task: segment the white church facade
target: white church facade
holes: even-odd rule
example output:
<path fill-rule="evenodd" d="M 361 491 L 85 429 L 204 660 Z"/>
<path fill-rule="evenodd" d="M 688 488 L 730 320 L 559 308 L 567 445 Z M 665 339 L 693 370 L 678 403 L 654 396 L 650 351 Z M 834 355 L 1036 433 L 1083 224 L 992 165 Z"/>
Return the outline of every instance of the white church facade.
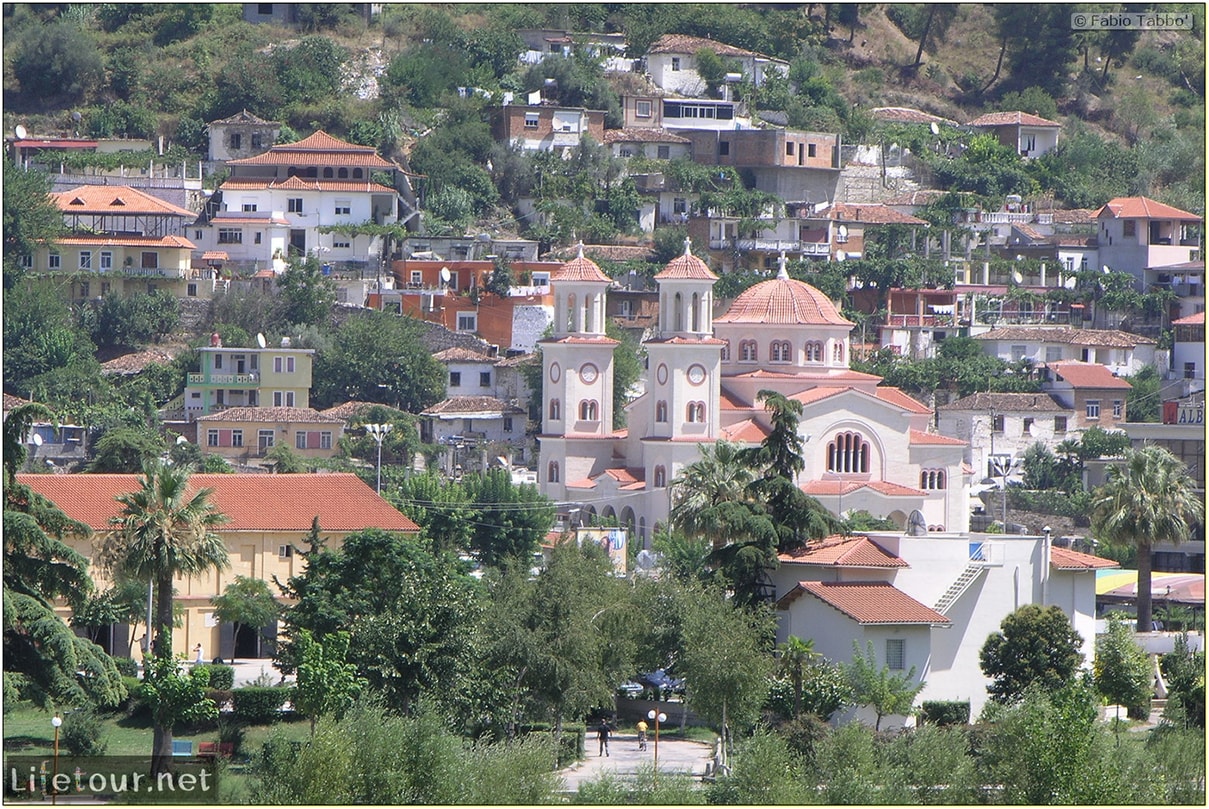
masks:
<path fill-rule="evenodd" d="M 967 442 L 929 432 L 930 410 L 900 390 L 879 385 L 880 378 L 849 369 L 849 334 L 853 326 L 820 290 L 787 276 L 783 257 L 779 274 L 744 291 L 716 318 L 713 285 L 718 277 L 687 248 L 655 276 L 659 291 L 659 320 L 655 335 L 644 344 L 649 362 L 645 392 L 627 405 L 627 429 L 613 430 L 612 356 L 616 343 L 605 335 L 605 297 L 611 280 L 582 253 L 550 277 L 556 313 L 552 336 L 541 342 L 543 361 L 543 413 L 538 474 L 542 492 L 566 509 L 576 507 L 631 527 L 634 538 L 645 548 L 656 525 L 666 523 L 672 506 L 672 484 L 681 471 L 700 457 L 700 446 L 725 440 L 754 447 L 769 433 L 770 419 L 757 394 L 771 389 L 804 405 L 798 431 L 803 441 L 805 467 L 796 482 L 836 515 L 862 509 L 905 526 L 911 512 L 918 509 L 932 532 L 961 532 L 969 530 L 968 494 L 972 470 L 962 462 Z"/>

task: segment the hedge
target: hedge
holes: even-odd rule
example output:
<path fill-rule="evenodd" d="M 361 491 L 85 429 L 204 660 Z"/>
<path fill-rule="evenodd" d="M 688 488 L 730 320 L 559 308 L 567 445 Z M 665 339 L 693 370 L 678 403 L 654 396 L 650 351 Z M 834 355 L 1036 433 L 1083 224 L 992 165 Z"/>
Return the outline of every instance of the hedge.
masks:
<path fill-rule="evenodd" d="M 951 725 L 964 725 L 969 723 L 970 715 L 970 703 L 966 701 L 924 701 L 921 705 L 921 718 L 923 722 L 940 726 Z"/>
<path fill-rule="evenodd" d="M 205 697 L 213 702 L 218 710 L 221 711 L 233 700 L 233 691 L 229 689 L 206 688 L 205 691 Z"/>
<path fill-rule="evenodd" d="M 291 696 L 292 688 L 283 686 L 265 687 L 249 686 L 236 689 L 232 692 L 233 709 L 235 718 L 250 724 L 266 724 L 276 720 L 283 705 Z"/>
<path fill-rule="evenodd" d="M 210 688 L 222 690 L 231 690 L 234 685 L 234 669 L 232 666 L 213 664 L 200 664 L 193 667 L 193 671 L 204 671 L 209 673 L 209 677 L 208 684 Z"/>

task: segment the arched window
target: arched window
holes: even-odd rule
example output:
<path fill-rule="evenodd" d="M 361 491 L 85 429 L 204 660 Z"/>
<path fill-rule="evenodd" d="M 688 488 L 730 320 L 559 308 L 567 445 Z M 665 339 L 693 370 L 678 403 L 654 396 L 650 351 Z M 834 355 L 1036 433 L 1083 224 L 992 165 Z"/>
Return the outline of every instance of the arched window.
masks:
<path fill-rule="evenodd" d="M 338 177 L 341 179 L 347 179 L 349 175 L 348 169 L 345 167 L 343 167 L 338 170 Z"/>
<path fill-rule="evenodd" d="M 323 176 L 325 179 L 329 179 L 333 178 L 334 173 L 332 167 L 325 167 L 323 170 Z"/>
<path fill-rule="evenodd" d="M 791 344 L 787 341 L 772 341 L 770 348 L 770 358 L 772 362 L 787 363 L 791 361 Z"/>
<path fill-rule="evenodd" d="M 577 332 L 576 321 L 576 296 L 573 294 L 567 296 L 567 319 L 566 330 L 569 332 Z"/>
<path fill-rule="evenodd" d="M 657 488 L 661 488 L 666 487 L 666 471 L 664 466 L 660 465 L 654 468 L 654 486 Z"/>
<path fill-rule="evenodd" d="M 806 342 L 805 349 L 805 358 L 807 362 L 821 362 L 823 350 L 821 342 Z"/>
<path fill-rule="evenodd" d="M 843 342 L 837 340 L 833 346 L 833 362 L 844 362 L 844 347 Z"/>
<path fill-rule="evenodd" d="M 363 179 L 363 170 L 360 168 L 354 168 L 352 171 L 352 175 L 353 179 Z"/>
<path fill-rule="evenodd" d="M 725 362 L 729 362 L 731 358 L 730 355 L 730 343 L 728 339 L 724 344 L 721 349 L 721 360 Z"/>
<path fill-rule="evenodd" d="M 693 293 L 691 300 L 691 310 L 690 314 L 691 320 L 691 331 L 696 332 L 700 332 L 700 302 L 698 293 Z"/>
<path fill-rule="evenodd" d="M 561 419 L 561 407 L 559 399 L 551 399 L 549 406 L 549 419 L 556 421 Z"/>
<path fill-rule="evenodd" d="M 740 362 L 756 362 L 758 357 L 757 348 L 757 343 L 753 340 L 745 340 L 740 342 Z"/>
<path fill-rule="evenodd" d="M 306 176 L 309 178 L 318 178 L 319 174 L 318 167 L 309 167 L 306 171 Z"/>
<path fill-rule="evenodd" d="M 946 488 L 946 476 L 944 470 L 922 470 L 920 476 L 920 488 L 924 490 L 942 490 Z"/>
<path fill-rule="evenodd" d="M 548 483 L 558 483 L 560 478 L 560 473 L 559 464 L 552 460 L 548 465 Z"/>
<path fill-rule="evenodd" d="M 828 445 L 828 456 L 827 467 L 828 471 L 840 473 L 867 473 L 869 461 L 869 445 L 859 433 L 851 432 L 837 434 Z"/>
<path fill-rule="evenodd" d="M 661 400 L 656 403 L 655 418 L 656 422 L 664 423 L 668 421 L 668 406 L 666 401 Z"/>
<path fill-rule="evenodd" d="M 287 170 L 287 177 L 298 176 L 299 172 L 298 168 L 294 166 L 290 166 Z"/>
<path fill-rule="evenodd" d="M 687 421 L 691 423 L 703 423 L 705 420 L 705 406 L 703 402 L 690 402 L 687 406 Z"/>
<path fill-rule="evenodd" d="M 673 305 L 674 331 L 683 331 L 683 305 L 681 293 L 677 292 L 674 296 Z"/>
<path fill-rule="evenodd" d="M 587 421 L 597 421 L 599 418 L 599 408 L 598 403 L 594 400 L 581 400 L 579 407 L 579 414 L 580 420 Z"/>

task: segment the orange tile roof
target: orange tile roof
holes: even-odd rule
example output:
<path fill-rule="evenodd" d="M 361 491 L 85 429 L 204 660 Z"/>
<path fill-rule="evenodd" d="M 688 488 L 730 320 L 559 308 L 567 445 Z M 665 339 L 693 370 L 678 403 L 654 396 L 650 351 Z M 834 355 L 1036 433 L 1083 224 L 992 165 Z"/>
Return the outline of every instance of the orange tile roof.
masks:
<path fill-rule="evenodd" d="M 421 415 L 431 416 L 446 415 L 471 416 L 471 414 L 486 415 L 502 415 L 525 412 L 518 408 L 491 396 L 454 396 L 437 403 L 421 411 Z"/>
<path fill-rule="evenodd" d="M 360 415 L 362 411 L 375 406 L 390 407 L 379 403 L 350 400 L 329 408 L 319 411 L 323 415 L 339 418 L 343 421 L 347 421 Z"/>
<path fill-rule="evenodd" d="M 834 221 L 877 225 L 882 224 L 904 224 L 920 226 L 926 226 L 930 223 L 882 204 L 850 203 L 838 203 L 829 208 L 829 217 Z"/>
<path fill-rule="evenodd" d="M 196 213 L 167 202 L 135 188 L 124 186 L 87 185 L 51 195 L 54 202 L 62 213 L 98 214 L 157 215 L 183 217 L 191 220 L 196 218 Z"/>
<path fill-rule="evenodd" d="M 909 443 L 915 445 L 941 445 L 966 446 L 968 442 L 963 440 L 929 432 L 912 429 L 909 432 Z"/>
<path fill-rule="evenodd" d="M 621 344 L 617 340 L 604 336 L 588 336 L 568 335 L 568 336 L 556 339 L 543 339 L 537 342 L 542 343 L 577 344 L 614 345 Z"/>
<path fill-rule="evenodd" d="M 881 494 L 894 497 L 919 497 L 925 495 L 924 491 L 885 481 L 812 480 L 802 484 L 800 488 L 807 494 L 814 496 L 838 496 L 850 494 L 864 488 L 868 488 Z"/>
<path fill-rule="evenodd" d="M 716 281 L 719 277 L 713 273 L 702 259 L 691 254 L 686 239 L 686 246 L 685 253 L 674 258 L 660 271 L 653 277 L 657 280 L 686 279 Z"/>
<path fill-rule="evenodd" d="M 951 620 L 886 582 L 835 582 L 801 581 L 797 586 L 778 601 L 777 608 L 786 609 L 795 600 L 804 595 L 811 595 L 863 625 L 896 624 L 950 624 Z"/>
<path fill-rule="evenodd" d="M 825 325 L 854 326 L 851 322 L 841 316 L 834 303 L 821 291 L 805 282 L 786 278 L 775 278 L 754 285 L 738 296 L 724 314 L 715 319 L 715 323 L 750 323 L 772 325 Z"/>
<path fill-rule="evenodd" d="M 828 537 L 817 543 L 812 543 L 792 552 L 779 554 L 778 558 L 783 563 L 793 563 L 842 567 L 888 568 L 905 568 L 910 566 L 904 560 L 890 553 L 864 536 L 853 536 L 845 537 L 836 535 Z"/>
<path fill-rule="evenodd" d="M 1187 316 L 1172 321 L 1172 325 L 1203 325 L 1205 322 L 1205 313 L 1204 311 Z"/>
<path fill-rule="evenodd" d="M 3 393 L 3 410 L 7 411 L 23 405 L 30 404 L 30 401 L 8 393 Z"/>
<path fill-rule="evenodd" d="M 229 178 L 219 187 L 225 191 L 248 190 L 289 190 L 335 192 L 396 193 L 395 189 L 373 182 L 361 180 L 343 180 L 304 178 L 295 176 L 282 180 Z"/>
<path fill-rule="evenodd" d="M 900 107 L 881 107 L 871 110 L 871 114 L 875 119 L 895 122 L 912 123 L 921 123 L 925 124 L 932 123 L 956 126 L 955 121 L 928 113 L 917 109 Z"/>
<path fill-rule="evenodd" d="M 661 128 L 636 127 L 632 128 L 609 129 L 605 131 L 603 139 L 604 144 L 621 143 L 670 143 L 689 144 L 692 140 L 676 135 Z"/>
<path fill-rule="evenodd" d="M 230 408 L 196 418 L 197 422 L 227 422 L 286 423 L 341 423 L 341 419 L 324 415 L 311 408 L 287 407 L 240 407 L 228 407 Z"/>
<path fill-rule="evenodd" d="M 894 404 L 915 413 L 931 413 L 931 409 L 897 387 L 889 386 L 879 386 L 874 390 L 877 397 L 889 403 Z"/>
<path fill-rule="evenodd" d="M 1128 390 L 1132 387 L 1126 380 L 1118 378 L 1105 366 L 1093 363 L 1069 362 L 1067 363 L 1053 363 L 1046 366 L 1056 374 L 1075 388 L 1106 389 L 1121 389 Z"/>
<path fill-rule="evenodd" d="M 973 127 L 1010 125 L 1012 124 L 1041 127 L 1061 127 L 1059 123 L 1045 119 L 1035 115 L 1018 111 L 998 112 L 985 114 L 971 121 L 967 125 Z"/>
<path fill-rule="evenodd" d="M 399 167 L 379 156 L 374 147 L 354 144 L 335 138 L 321 130 L 300 141 L 288 144 L 277 144 L 264 153 L 256 156 L 227 161 L 227 165 L 295 165 L 358 166 L 379 169 L 398 169 Z"/>
<path fill-rule="evenodd" d="M 196 249 L 196 245 L 186 238 L 173 235 L 156 238 L 143 236 L 111 236 L 102 234 L 92 236 L 80 235 L 63 236 L 55 238 L 54 243 L 58 245 L 85 245 L 118 247 L 123 246 L 153 247 L 174 248 L 192 250 Z"/>
<path fill-rule="evenodd" d="M 483 352 L 456 346 L 440 351 L 433 355 L 434 359 L 443 362 L 461 361 L 468 362 L 485 362 L 494 363 L 496 359 Z"/>
<path fill-rule="evenodd" d="M 993 329 L 976 336 L 975 339 L 986 341 L 1031 340 L 1087 346 L 1122 348 L 1134 348 L 1140 345 L 1153 345 L 1157 343 L 1154 339 L 1120 330 L 1102 329 L 1084 329 L 1065 326 L 1009 326 Z"/>
<path fill-rule="evenodd" d="M 1106 214 L 1114 218 L 1172 219 L 1195 222 L 1201 221 L 1201 217 L 1166 204 L 1144 197 L 1140 196 L 1115 198 L 1111 200 L 1095 212 L 1094 217 L 1099 218 Z"/>
<path fill-rule="evenodd" d="M 267 121 L 251 113 L 245 109 L 240 112 L 226 118 L 220 119 L 210 122 L 212 124 L 233 124 L 238 123 L 280 126 L 280 122 Z"/>
<path fill-rule="evenodd" d="M 665 34 L 647 49 L 649 54 L 666 53 L 693 54 L 702 49 L 708 49 L 720 56 L 727 57 L 760 57 L 768 59 L 774 62 L 785 64 L 782 60 L 705 38 L 681 34 Z"/>
<path fill-rule="evenodd" d="M 219 531 L 309 531 L 316 515 L 323 532 L 346 532 L 377 528 L 391 531 L 416 532 L 420 529 L 414 522 L 391 506 L 355 475 L 348 473 L 331 474 L 194 474 L 190 480 L 190 491 L 208 487 L 214 489 L 212 499 L 217 509 L 231 518 Z M 19 475 L 19 481 L 51 500 L 71 518 L 85 523 L 97 531 L 109 530 L 109 519 L 119 513 L 117 495 L 137 490 L 139 476 L 128 474 L 73 474 L 69 475 Z"/>
<path fill-rule="evenodd" d="M 725 410 L 741 410 L 748 411 L 758 409 L 753 406 L 743 403 L 741 400 L 734 398 L 733 394 L 723 389 L 720 395 L 720 409 Z"/>
<path fill-rule="evenodd" d="M 976 411 L 986 413 L 993 409 L 1000 413 L 1011 412 L 1063 412 L 1068 411 L 1048 393 L 1000 393 L 978 392 L 941 406 L 937 409 L 945 411 Z"/>
<path fill-rule="evenodd" d="M 158 349 L 150 349 L 144 351 L 127 353 L 101 364 L 101 373 L 106 374 L 129 375 L 140 373 L 152 364 L 168 365 L 174 360 L 174 353 Z"/>
<path fill-rule="evenodd" d="M 1050 547 L 1050 562 L 1055 569 L 1064 570 L 1092 570 L 1121 567 L 1119 563 L 1115 561 L 1061 547 Z"/>
<path fill-rule="evenodd" d="M 289 226 L 289 220 L 284 217 L 275 217 L 270 214 L 263 214 L 256 216 L 243 216 L 241 212 L 225 212 L 217 214 L 210 219 L 211 224 L 261 225 L 278 225 Z"/>
<path fill-rule="evenodd" d="M 720 429 L 721 438 L 728 441 L 744 443 L 761 443 L 771 432 L 753 419 L 747 419 Z"/>
<path fill-rule="evenodd" d="M 581 251 L 577 257 L 566 263 L 552 273 L 550 277 L 550 281 L 593 282 L 611 283 L 612 279 L 605 274 L 596 263 L 585 257 Z"/>

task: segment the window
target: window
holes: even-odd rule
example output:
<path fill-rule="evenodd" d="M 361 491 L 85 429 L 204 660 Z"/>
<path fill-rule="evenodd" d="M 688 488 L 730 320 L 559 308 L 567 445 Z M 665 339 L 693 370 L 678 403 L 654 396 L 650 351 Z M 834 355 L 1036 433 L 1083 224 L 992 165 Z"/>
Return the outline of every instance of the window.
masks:
<path fill-rule="evenodd" d="M 920 476 L 920 488 L 924 490 L 941 490 L 946 488 L 946 476 L 944 470 L 922 470 Z"/>
<path fill-rule="evenodd" d="M 905 639 L 892 639 L 886 639 L 885 654 L 885 659 L 886 667 L 891 670 L 901 670 L 905 669 Z"/>
<path fill-rule="evenodd" d="M 672 210 L 674 214 L 681 214 L 687 212 L 687 202 L 686 198 L 673 198 Z"/>
<path fill-rule="evenodd" d="M 296 449 L 304 450 L 307 449 L 307 435 L 305 431 L 300 431 L 295 434 L 295 439 Z"/>
<path fill-rule="evenodd" d="M 302 198 L 289 198 L 287 202 L 288 206 L 288 213 L 303 213 L 303 202 Z"/>
<path fill-rule="evenodd" d="M 230 148 L 233 150 L 237 150 L 241 149 L 241 143 L 242 141 L 241 134 L 237 133 L 232 133 L 230 136 Z"/>
<path fill-rule="evenodd" d="M 721 355 L 720 359 L 725 362 L 730 362 L 730 345 L 729 341 L 724 341 L 721 351 Z"/>
<path fill-rule="evenodd" d="M 53 252 L 48 255 L 48 269 L 55 270 L 61 268 L 61 254 Z"/>
<path fill-rule="evenodd" d="M 90 293 L 90 286 L 89 282 L 85 281 L 79 283 L 79 297 L 85 298 L 89 297 Z"/>
<path fill-rule="evenodd" d="M 1136 221 L 1132 220 L 1125 220 L 1123 223 L 1123 236 L 1128 237 L 1136 237 Z"/>
<path fill-rule="evenodd" d="M 513 419 L 510 417 L 505 417 L 503 420 L 503 430 L 506 432 L 513 432 Z"/>
<path fill-rule="evenodd" d="M 459 313 L 457 320 L 457 331 L 462 332 L 472 332 L 477 330 L 477 313 Z"/>
<path fill-rule="evenodd" d="M 1067 416 L 1054 416 L 1054 432 L 1057 434 L 1065 433 L 1067 429 Z"/>
<path fill-rule="evenodd" d="M 671 62 L 671 71 L 681 71 L 681 57 L 672 57 Z"/>
<path fill-rule="evenodd" d="M 539 122 L 539 113 L 525 113 L 524 122 L 524 128 L 529 129 L 534 129 L 538 128 Z"/>
<path fill-rule="evenodd" d="M 662 488 L 666 486 L 666 470 L 664 466 L 660 465 L 655 467 L 654 472 L 654 486 L 657 488 Z"/>
<path fill-rule="evenodd" d="M 686 420 L 690 423 L 703 423 L 705 420 L 705 406 L 703 402 L 690 402 L 687 406 Z"/>
<path fill-rule="evenodd" d="M 414 285 L 421 285 L 423 282 L 423 278 L 422 271 L 416 270 L 412 270 L 410 273 L 410 283 Z"/>
<path fill-rule="evenodd" d="M 807 145 L 807 156 L 812 158 L 816 156 L 816 144 L 811 143 Z"/>
<path fill-rule="evenodd" d="M 730 145 L 729 141 L 719 141 L 719 156 L 726 156 L 730 154 Z"/>
<path fill-rule="evenodd" d="M 231 447 L 243 447 L 244 444 L 243 439 L 243 431 L 240 429 L 234 429 L 231 433 Z"/>
<path fill-rule="evenodd" d="M 263 148 L 263 134 L 255 133 L 250 135 L 251 145 L 252 148 Z"/>
<path fill-rule="evenodd" d="M 286 358 L 286 373 L 295 373 L 296 364 L 296 358 L 292 356 Z"/>
<path fill-rule="evenodd" d="M 791 344 L 787 341 L 772 341 L 770 349 L 770 358 L 772 362 L 781 363 L 787 363 L 791 361 Z"/>
<path fill-rule="evenodd" d="M 1036 140 L 1035 135 L 1022 135 L 1022 154 L 1029 154 L 1036 150 Z"/>
<path fill-rule="evenodd" d="M 100 254 L 100 261 L 99 266 L 102 272 L 112 269 L 113 265 L 113 253 L 110 251 L 102 251 Z"/>
<path fill-rule="evenodd" d="M 844 345 L 842 341 L 836 341 L 833 346 L 833 362 L 841 363 L 844 362 Z"/>
<path fill-rule="evenodd" d="M 258 245 L 262 243 L 262 232 L 258 231 L 254 233 L 254 244 Z"/>
<path fill-rule="evenodd" d="M 599 421 L 599 407 L 597 402 L 593 400 L 582 400 L 579 406 L 579 419 L 585 421 Z"/>
<path fill-rule="evenodd" d="M 320 449 L 332 449 L 332 433 L 329 431 L 320 431 Z"/>
<path fill-rule="evenodd" d="M 549 418 L 552 420 L 561 420 L 561 413 L 560 400 L 556 399 L 551 399 L 549 407 Z"/>
<path fill-rule="evenodd" d="M 670 158 L 670 146 L 666 145 L 657 145 L 657 158 L 665 160 Z"/>
<path fill-rule="evenodd" d="M 480 387 L 490 387 L 491 383 L 491 376 L 490 372 L 480 372 Z"/>
<path fill-rule="evenodd" d="M 145 269 L 158 269 L 158 253 L 153 251 L 145 251 L 141 253 L 141 267 Z"/>
<path fill-rule="evenodd" d="M 1183 370 L 1183 379 L 1196 379 L 1196 362 L 1185 362 Z"/>
<path fill-rule="evenodd" d="M 242 212 L 255 212 L 259 209 L 257 203 L 253 202 L 246 202 L 242 204 Z"/>
<path fill-rule="evenodd" d="M 336 200 L 334 204 L 334 214 L 338 216 L 341 215 L 351 215 L 351 201 L 347 200 Z"/>
<path fill-rule="evenodd" d="M 217 244 L 242 244 L 242 230 L 235 228 L 219 228 Z"/>
<path fill-rule="evenodd" d="M 1025 417 L 1023 420 L 1023 426 L 1022 431 L 1024 435 L 1029 435 L 1032 427 L 1034 423 L 1034 418 L 1030 417 Z"/>
<path fill-rule="evenodd" d="M 293 546 L 288 544 L 279 545 L 278 555 L 280 559 L 287 559 L 292 557 L 293 553 Z"/>
<path fill-rule="evenodd" d="M 219 431 L 216 429 L 209 429 L 207 432 L 207 446 L 211 447 L 215 447 L 219 446 Z"/>
<path fill-rule="evenodd" d="M 1012 361 L 1018 362 L 1025 357 L 1026 350 L 1026 346 L 1022 345 L 1012 345 L 1010 350 Z"/>
<path fill-rule="evenodd" d="M 791 142 L 786 142 L 786 155 L 792 157 L 794 154 L 794 144 Z"/>
<path fill-rule="evenodd" d="M 258 449 L 262 454 L 273 447 L 275 442 L 275 435 L 272 429 L 263 429 L 258 431 Z"/>
<path fill-rule="evenodd" d="M 79 251 L 79 269 L 92 269 L 92 253 L 88 251 Z"/>
<path fill-rule="evenodd" d="M 196 297 L 198 293 L 198 285 L 195 283 L 187 283 L 187 297 Z"/>
<path fill-rule="evenodd" d="M 666 423 L 668 420 L 668 406 L 666 401 L 662 400 L 657 402 L 656 406 L 655 421 L 661 423 Z"/>
<path fill-rule="evenodd" d="M 460 387 L 461 383 L 461 372 L 450 372 L 449 387 Z"/>
<path fill-rule="evenodd" d="M 295 391 L 274 391 L 273 396 L 273 407 L 295 407 Z"/>
<path fill-rule="evenodd" d="M 1088 419 L 1099 419 L 1100 415 L 1100 400 L 1087 400 L 1085 413 Z"/>
<path fill-rule="evenodd" d="M 548 482 L 553 483 L 558 483 L 560 478 L 559 473 L 559 463 L 552 461 L 548 465 Z"/>
<path fill-rule="evenodd" d="M 637 118 L 651 118 L 652 114 L 652 102 L 648 100 L 636 100 L 635 114 Z"/>
<path fill-rule="evenodd" d="M 359 168 L 353 168 L 352 175 L 353 179 L 362 179 L 364 175 L 363 169 Z"/>
<path fill-rule="evenodd" d="M 351 242 L 349 236 L 333 235 L 333 248 L 342 249 L 346 249 L 351 248 Z"/>
<path fill-rule="evenodd" d="M 222 369 L 223 365 L 223 354 L 214 354 L 214 368 L 217 370 Z"/>
<path fill-rule="evenodd" d="M 1047 346 L 1045 350 L 1045 361 L 1048 363 L 1057 362 L 1062 359 L 1062 348 L 1059 346 Z"/>
<path fill-rule="evenodd" d="M 104 296 L 110 293 L 111 287 L 110 282 L 106 281 L 102 281 L 101 286 L 101 295 Z M 191 284 L 190 286 L 194 287 L 194 292 L 190 294 L 196 295 L 196 284 Z"/>
<path fill-rule="evenodd" d="M 992 432 L 999 433 L 1003 433 L 1005 425 L 1005 415 L 994 415 L 993 413 L 991 426 Z"/>
<path fill-rule="evenodd" d="M 1113 418 L 1118 419 L 1122 418 L 1123 408 L 1123 404 L 1122 400 L 1113 400 L 1113 405 L 1112 410 Z"/>
<path fill-rule="evenodd" d="M 828 471 L 840 473 L 867 473 L 869 465 L 869 445 L 858 432 L 846 432 L 837 435 L 828 445 L 828 456 L 827 467 Z"/>
<path fill-rule="evenodd" d="M 814 342 L 812 341 L 805 344 L 805 354 L 807 362 L 822 362 L 823 346 L 821 342 Z"/>
<path fill-rule="evenodd" d="M 757 361 L 757 343 L 753 340 L 745 340 L 740 342 L 740 362 L 753 362 Z"/>

